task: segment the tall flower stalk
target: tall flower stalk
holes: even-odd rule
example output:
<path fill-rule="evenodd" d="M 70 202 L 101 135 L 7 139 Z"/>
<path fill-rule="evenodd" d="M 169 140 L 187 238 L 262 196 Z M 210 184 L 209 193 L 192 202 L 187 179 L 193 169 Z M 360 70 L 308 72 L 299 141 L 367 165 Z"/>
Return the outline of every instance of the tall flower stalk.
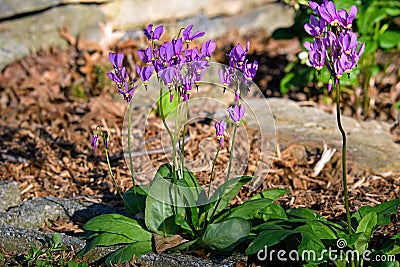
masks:
<path fill-rule="evenodd" d="M 349 199 L 348 194 L 346 156 L 347 144 L 346 133 L 343 128 L 341 121 L 340 108 L 340 80 L 345 73 L 349 77 L 354 67 L 355 68 L 360 57 L 363 54 L 365 45 L 357 41 L 357 36 L 352 30 L 352 23 L 357 13 L 357 8 L 353 5 L 348 12 L 344 9 L 338 10 L 332 1 L 323 0 L 321 4 L 311 1 L 307 2 L 316 15 L 310 15 L 310 23 L 305 24 L 304 30 L 315 38 L 313 43 L 305 42 L 304 45 L 309 51 L 308 61 L 310 65 L 316 68 L 319 74 L 323 67 L 327 67 L 331 77 L 331 81 L 328 85 L 328 91 L 330 91 L 334 85 L 336 92 L 336 112 L 337 124 L 342 137 L 342 181 L 343 183 L 348 232 L 352 232 L 350 216 Z"/>

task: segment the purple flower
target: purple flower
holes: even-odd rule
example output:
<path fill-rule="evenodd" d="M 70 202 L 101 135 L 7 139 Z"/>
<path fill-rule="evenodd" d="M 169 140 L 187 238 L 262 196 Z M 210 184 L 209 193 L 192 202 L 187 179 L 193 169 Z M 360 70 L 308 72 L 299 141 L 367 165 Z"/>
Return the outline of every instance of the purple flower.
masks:
<path fill-rule="evenodd" d="M 231 71 L 232 69 L 228 67 L 223 69 L 221 68 L 218 70 L 219 76 L 220 79 L 223 84 L 224 88 L 226 88 L 231 82 L 234 75 Z"/>
<path fill-rule="evenodd" d="M 185 54 L 184 59 L 185 62 L 198 61 L 200 61 L 202 57 L 202 56 L 199 52 L 197 47 L 193 49 L 186 49 L 184 53 Z"/>
<path fill-rule="evenodd" d="M 203 56 L 205 60 L 209 61 L 213 52 L 215 51 L 216 47 L 216 43 L 214 41 L 210 40 L 209 40 L 204 43 L 203 44 L 201 50 L 202 56 Z"/>
<path fill-rule="evenodd" d="M 171 87 L 173 82 L 174 76 L 175 78 L 176 71 L 174 67 L 170 67 L 165 69 L 160 72 L 160 76 L 166 86 Z"/>
<path fill-rule="evenodd" d="M 114 70 L 119 71 L 122 67 L 124 56 L 124 55 L 125 54 L 121 53 L 116 54 L 112 52 L 109 52 L 109 59 L 113 66 Z"/>
<path fill-rule="evenodd" d="M 110 140 L 109 135 L 107 131 L 101 131 L 101 135 L 103 139 L 104 143 L 106 149 L 108 149 L 110 142 Z"/>
<path fill-rule="evenodd" d="M 349 13 L 347 13 L 347 11 L 343 9 L 342 8 L 339 12 L 339 15 L 341 23 L 342 26 L 347 29 L 351 29 L 352 27 L 352 23 L 357 14 L 357 7 L 354 5 L 353 4 L 350 8 Z"/>
<path fill-rule="evenodd" d="M 222 120 L 215 123 L 213 121 L 213 126 L 214 126 L 216 131 L 216 135 L 220 148 L 222 148 L 224 144 L 224 134 L 226 127 L 226 122 Z"/>
<path fill-rule="evenodd" d="M 239 105 L 234 105 L 234 106 L 229 108 L 228 111 L 229 114 L 232 120 L 237 124 L 239 124 L 245 113 L 245 105 L 243 104 Z"/>
<path fill-rule="evenodd" d="M 164 67 L 166 67 L 171 66 L 172 62 L 173 52 L 173 44 L 169 42 L 164 42 L 164 44 L 160 46 L 159 51 L 159 53 L 160 59 Z"/>
<path fill-rule="evenodd" d="M 325 63 L 326 55 L 326 49 L 324 45 L 324 42 L 320 39 L 314 39 L 314 43 L 305 42 L 304 45 L 309 52 L 308 60 L 309 60 L 310 65 L 317 69 L 317 71 L 321 71 Z"/>
<path fill-rule="evenodd" d="M 232 48 L 229 54 L 226 55 L 229 57 L 229 63 L 231 67 L 235 67 L 239 69 L 241 69 L 240 68 L 244 62 L 246 57 L 249 50 L 250 43 L 248 42 L 246 46 L 246 51 L 239 43 L 234 47 Z"/>
<path fill-rule="evenodd" d="M 151 65 L 146 66 L 142 67 L 144 68 L 140 68 L 140 66 L 136 66 L 137 72 L 145 86 L 146 86 L 154 70 L 154 67 Z"/>
<path fill-rule="evenodd" d="M 181 81 L 182 89 L 181 96 L 183 97 L 184 101 L 188 101 L 189 100 L 189 96 L 193 86 L 193 81 L 190 74 L 186 74 Z"/>
<path fill-rule="evenodd" d="M 340 25 L 341 19 L 336 9 L 336 8 L 335 4 L 331 1 L 329 1 L 326 3 L 321 5 L 319 9 L 319 14 L 321 18 L 325 20 L 328 24 L 332 26 L 336 26 Z"/>
<path fill-rule="evenodd" d="M 198 38 L 203 36 L 206 33 L 204 32 L 200 32 L 198 31 L 192 34 L 191 31 L 193 27 L 193 25 L 188 25 L 185 29 L 182 35 L 186 43 L 188 44 L 192 41 Z"/>
<path fill-rule="evenodd" d="M 108 72 L 107 75 L 117 86 L 119 89 L 126 85 L 124 84 L 127 83 L 128 83 L 129 77 L 125 67 L 124 67 L 119 71 L 115 70 L 115 72 Z"/>
<path fill-rule="evenodd" d="M 311 35 L 315 37 L 320 38 L 322 35 L 324 31 L 326 24 L 327 23 L 323 20 L 318 21 L 318 20 L 315 16 L 311 15 L 310 16 L 310 22 L 312 23 L 306 23 L 304 26 L 305 31 Z"/>
<path fill-rule="evenodd" d="M 341 60 L 339 59 L 335 59 L 333 63 L 333 67 L 334 77 L 339 81 L 342 76 L 345 69 L 344 68 L 344 66 L 345 62 L 341 62 Z M 348 60 L 344 58 L 344 60 L 345 60 L 347 61 Z"/>
<path fill-rule="evenodd" d="M 155 28 L 153 32 L 153 26 L 154 25 L 150 24 L 144 29 L 144 33 L 146 37 L 147 37 L 149 41 L 158 41 L 160 38 L 164 30 L 163 24 Z"/>
<path fill-rule="evenodd" d="M 123 96 L 125 101 L 130 102 L 136 89 L 137 89 L 138 85 L 130 84 L 128 84 L 127 82 L 124 84 L 125 90 L 122 90 L 120 87 L 118 90 L 119 93 Z"/>
<path fill-rule="evenodd" d="M 171 43 L 172 44 L 171 49 L 172 47 L 172 59 L 175 60 L 175 64 L 179 63 L 182 57 L 181 53 L 182 51 L 183 46 L 183 42 L 182 38 L 180 38 L 176 40 L 173 39 Z"/>
<path fill-rule="evenodd" d="M 97 131 L 95 131 L 92 136 L 91 145 L 94 150 L 96 150 L 97 149 L 99 144 L 99 140 L 97 139 L 99 139 Z"/>
<path fill-rule="evenodd" d="M 258 67 L 258 63 L 259 62 L 255 61 L 252 63 L 248 63 L 244 64 L 242 70 L 247 80 L 253 80 L 253 79 L 256 75 Z"/>
<path fill-rule="evenodd" d="M 142 50 L 138 50 L 137 52 L 138 56 L 141 60 L 147 64 L 151 64 L 153 59 L 153 55 L 152 48 L 150 47 L 146 48 L 148 49 Z"/>
<path fill-rule="evenodd" d="M 201 80 L 204 75 L 206 69 L 209 65 L 209 62 L 200 60 L 201 61 L 195 61 L 191 62 L 191 63 L 188 70 L 190 74 L 193 78 L 193 81 L 197 88 L 197 91 Z"/>

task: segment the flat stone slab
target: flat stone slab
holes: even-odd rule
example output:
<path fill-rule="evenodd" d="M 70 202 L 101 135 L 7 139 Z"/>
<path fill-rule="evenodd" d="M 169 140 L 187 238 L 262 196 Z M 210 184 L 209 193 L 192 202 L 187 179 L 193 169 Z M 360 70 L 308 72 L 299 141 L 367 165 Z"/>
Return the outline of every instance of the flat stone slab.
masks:
<path fill-rule="evenodd" d="M 0 181 L 0 212 L 2 211 L 6 211 L 8 208 L 19 205 L 20 201 L 20 192 L 18 183 L 14 181 Z"/>
<path fill-rule="evenodd" d="M 277 142 L 282 149 L 292 144 L 300 144 L 309 147 L 321 146 L 325 143 L 329 146 L 341 151 L 342 144 L 341 135 L 338 129 L 336 121 L 336 115 L 327 113 L 320 109 L 313 107 L 304 107 L 293 101 L 279 98 L 268 98 L 267 100 L 273 113 L 277 135 Z M 360 121 L 346 116 L 342 116 L 342 123 L 347 136 L 348 155 L 350 160 L 366 170 L 374 172 L 396 171 L 400 171 L 400 144 L 395 144 L 389 131 L 390 125 L 384 122 L 372 121 Z M 265 101 L 256 99 L 251 99 L 250 101 L 257 114 L 257 109 L 265 109 Z M 274 125 L 261 125 L 262 130 L 269 132 Z"/>
<path fill-rule="evenodd" d="M 43 197 L 23 202 L 18 206 L 11 208 L 6 212 L 0 212 L 0 225 L 7 225 L 27 229 L 40 229 L 46 218 L 53 220 L 60 218 L 66 221 L 72 220 L 76 222 L 85 222 L 91 218 L 101 214 L 116 213 L 122 213 L 122 210 L 114 207 L 101 204 L 89 203 L 90 202 L 81 203 L 71 200 L 49 196 L 47 197 Z"/>
<path fill-rule="evenodd" d="M 193 256 L 176 253 L 170 254 L 164 254 L 148 253 L 136 259 L 137 263 L 147 266 L 160 267 L 174 267 L 178 266 L 183 267 L 235 267 L 238 262 L 245 264 L 247 261 L 247 257 L 243 255 L 227 256 L 216 256 L 206 259 L 198 258 Z M 0 225 L 0 248 L 13 253 L 23 253 L 28 251 L 34 247 L 40 249 L 47 248 L 49 238 L 50 240 L 52 234 L 30 229 L 23 229 L 12 226 L 8 226 Z M 82 257 L 83 260 L 91 263 L 100 260 L 117 249 L 117 247 L 97 247 L 88 252 L 85 256 Z M 76 252 L 81 250 L 85 246 L 85 242 L 77 237 L 69 236 L 61 233 L 62 243 L 68 248 L 73 248 Z"/>

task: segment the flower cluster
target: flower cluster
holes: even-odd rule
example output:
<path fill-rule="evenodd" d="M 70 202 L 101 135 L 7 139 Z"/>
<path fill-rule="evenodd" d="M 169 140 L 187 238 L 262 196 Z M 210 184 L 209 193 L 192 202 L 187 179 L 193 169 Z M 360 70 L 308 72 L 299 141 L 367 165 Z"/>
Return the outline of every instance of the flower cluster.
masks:
<path fill-rule="evenodd" d="M 245 106 L 242 102 L 242 104 L 237 104 L 233 106 L 232 106 L 227 110 L 231 119 L 234 121 L 237 127 L 240 123 L 240 122 L 244 116 L 245 112 Z M 222 120 L 212 124 L 214 126 L 216 131 L 216 135 L 220 148 L 222 148 L 224 144 L 224 137 L 223 135 L 226 129 L 227 125 L 225 121 Z"/>
<path fill-rule="evenodd" d="M 356 34 L 352 30 L 352 23 L 357 13 L 357 8 L 353 4 L 348 13 L 345 9 L 337 10 L 334 2 L 327 0 L 323 0 L 321 5 L 309 0 L 310 7 L 318 16 L 310 15 L 310 23 L 304 24 L 305 31 L 314 37 L 314 43 L 306 42 L 303 44 L 309 52 L 308 61 L 319 73 L 324 66 L 326 66 L 336 85 L 344 73 L 350 74 L 350 73 L 356 65 L 360 57 L 364 51 L 365 44 L 358 42 Z"/>
<path fill-rule="evenodd" d="M 248 84 L 248 81 L 252 81 L 256 75 L 258 67 L 258 61 L 250 62 L 247 57 L 249 50 L 250 45 L 249 41 L 244 49 L 240 43 L 239 43 L 234 47 L 231 50 L 227 55 L 229 59 L 229 63 L 230 67 L 227 67 L 219 69 L 219 77 L 225 89 L 234 80 L 243 84 Z M 234 77 L 235 70 L 239 71 L 244 75 L 242 76 Z M 240 90 L 239 92 L 238 88 L 235 92 L 236 102 L 238 102 Z"/>
<path fill-rule="evenodd" d="M 97 126 L 95 131 L 93 133 L 91 143 L 92 148 L 95 150 L 98 148 L 100 140 L 99 139 L 99 131 L 100 133 L 100 137 L 102 137 L 104 144 L 105 148 L 108 149 L 110 143 L 110 139 L 109 135 L 107 131 L 103 131 L 100 126 Z"/>
<path fill-rule="evenodd" d="M 122 67 L 124 56 L 125 55 L 121 53 L 115 54 L 111 52 L 109 54 L 109 59 L 112 64 L 114 69 L 113 72 L 109 72 L 107 75 L 116 85 L 120 94 L 123 95 L 125 101 L 130 102 L 131 99 L 134 92 L 137 88 L 137 85 L 134 84 L 136 80 L 131 80 L 129 76 L 125 67 Z"/>
<path fill-rule="evenodd" d="M 144 29 L 144 33 L 149 42 L 149 46 L 144 49 L 138 50 L 138 57 L 143 62 L 142 66 L 137 65 L 136 68 L 137 75 L 147 89 L 147 84 L 154 72 L 157 74 L 157 78 L 161 80 L 170 90 L 170 101 L 172 101 L 175 92 L 186 101 L 189 99 L 190 92 L 194 86 L 198 87 L 205 70 L 209 66 L 208 62 L 212 54 L 216 48 L 216 42 L 209 40 L 203 43 L 201 48 L 190 48 L 189 45 L 192 41 L 204 35 L 204 32 L 192 32 L 193 25 L 189 25 L 184 29 L 181 37 L 175 37 L 169 42 L 160 43 L 159 41 L 164 31 L 164 27 L 162 25 L 155 28 L 150 24 Z M 114 67 L 114 71 L 107 74 L 116 84 L 119 91 L 127 102 L 130 102 L 133 92 L 137 89 L 136 80 L 130 79 L 125 69 L 122 65 L 124 55 L 110 52 L 110 60 Z M 181 70 L 186 63 L 190 63 L 186 72 L 182 74 Z"/>

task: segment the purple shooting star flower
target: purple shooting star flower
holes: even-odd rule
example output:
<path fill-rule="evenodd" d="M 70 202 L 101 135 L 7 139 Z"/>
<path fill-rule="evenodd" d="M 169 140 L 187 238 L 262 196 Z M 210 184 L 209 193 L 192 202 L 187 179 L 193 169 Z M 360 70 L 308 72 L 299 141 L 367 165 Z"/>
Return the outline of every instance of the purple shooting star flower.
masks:
<path fill-rule="evenodd" d="M 142 68 L 139 67 L 141 66 L 136 66 L 137 72 L 145 86 L 146 90 L 147 88 L 147 84 L 154 70 L 154 67 L 151 65 L 147 65 L 149 66 L 145 66 Z"/>
<path fill-rule="evenodd" d="M 163 24 L 155 28 L 153 32 L 153 26 L 154 25 L 150 24 L 144 29 L 144 33 L 146 37 L 147 37 L 149 41 L 158 41 L 160 38 L 164 30 Z"/>
<path fill-rule="evenodd" d="M 109 60 L 112 64 L 114 69 L 116 72 L 121 70 L 123 62 L 124 56 L 124 55 L 125 54 L 121 53 L 116 54 L 112 52 L 109 52 Z"/>
<path fill-rule="evenodd" d="M 97 131 L 97 129 L 93 134 L 92 136 L 91 143 L 92 148 L 95 150 L 97 149 L 99 144 L 99 139 L 98 141 L 99 137 Z"/>
<path fill-rule="evenodd" d="M 160 72 L 160 76 L 165 85 L 169 87 L 170 88 L 172 86 L 174 77 L 175 77 L 176 71 L 174 67 L 170 67 L 166 69 L 165 69 Z"/>
<path fill-rule="evenodd" d="M 138 56 L 142 61 L 148 65 L 152 64 L 153 56 L 152 48 L 150 47 L 149 47 L 144 50 L 138 50 L 137 52 Z"/>
<path fill-rule="evenodd" d="M 216 47 L 216 43 L 214 41 L 210 40 L 209 40 L 204 43 L 203 44 L 201 50 L 202 56 L 203 56 L 205 60 L 209 61 L 213 52 L 215 51 Z"/>
<path fill-rule="evenodd" d="M 310 16 L 310 23 L 306 23 L 304 26 L 305 31 L 314 37 L 319 38 L 323 35 L 326 26 L 326 22 L 321 19 L 319 22 L 318 20 L 315 16 L 311 15 Z"/>
<path fill-rule="evenodd" d="M 346 29 L 351 29 L 352 27 L 352 23 L 357 14 L 357 8 L 354 4 L 350 7 L 349 14 L 345 9 L 341 9 L 338 13 L 340 18 L 341 25 Z"/>
<path fill-rule="evenodd" d="M 127 82 L 124 84 L 125 90 L 122 90 L 120 87 L 118 90 L 119 93 L 123 96 L 125 101 L 129 103 L 131 100 L 136 89 L 137 89 L 138 85 L 130 84 L 128 84 Z"/>
<path fill-rule="evenodd" d="M 255 61 L 252 63 L 247 63 L 247 60 L 245 65 L 244 63 L 243 66 L 242 70 L 247 80 L 251 81 L 256 75 L 258 67 L 258 63 L 259 62 Z"/>
<path fill-rule="evenodd" d="M 243 117 L 245 113 L 245 105 L 243 104 L 239 105 L 234 105 L 234 106 L 229 108 L 228 111 L 229 114 L 232 120 L 238 125 Z"/>
<path fill-rule="evenodd" d="M 331 1 L 329 1 L 325 4 L 322 4 L 319 9 L 319 13 L 321 18 L 325 20 L 328 24 L 335 27 L 340 25 L 341 19 L 338 12 L 337 12 L 335 4 Z"/>
<path fill-rule="evenodd" d="M 226 122 L 222 120 L 215 123 L 213 121 L 213 126 L 215 127 L 217 140 L 218 140 L 219 147 L 222 148 L 224 144 L 224 133 L 226 129 Z"/>
<path fill-rule="evenodd" d="M 227 67 L 224 68 L 220 68 L 218 71 L 220 80 L 223 84 L 224 90 L 225 92 L 226 88 L 227 87 L 228 87 L 231 82 L 234 75 L 231 70 L 232 70 L 231 68 Z"/>
<path fill-rule="evenodd" d="M 203 36 L 206 33 L 204 32 L 196 31 L 196 32 L 192 34 L 191 31 L 193 27 L 193 25 L 188 25 L 185 29 L 182 35 L 186 43 L 187 44 L 188 44 L 192 41 Z"/>

